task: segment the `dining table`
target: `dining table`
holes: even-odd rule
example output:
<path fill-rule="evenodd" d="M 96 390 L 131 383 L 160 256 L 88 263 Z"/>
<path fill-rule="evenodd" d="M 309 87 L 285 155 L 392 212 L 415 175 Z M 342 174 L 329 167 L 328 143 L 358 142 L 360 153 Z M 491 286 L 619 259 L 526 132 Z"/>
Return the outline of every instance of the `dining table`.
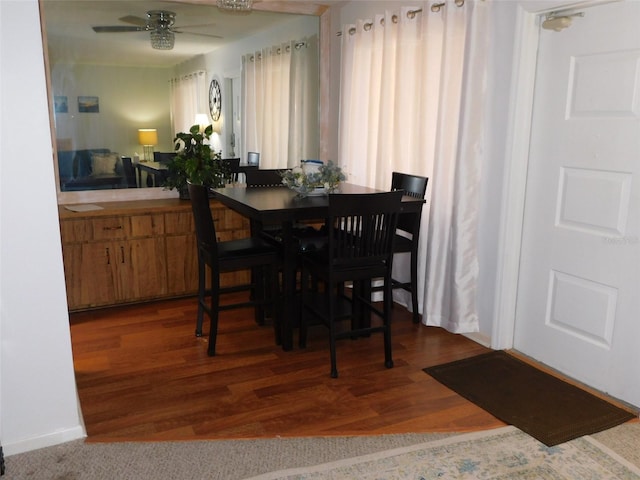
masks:
<path fill-rule="evenodd" d="M 297 310 L 295 306 L 297 258 L 298 252 L 293 226 L 297 222 L 324 220 L 328 215 L 329 199 L 327 194 L 313 195 L 302 197 L 288 187 L 248 187 L 244 184 L 231 184 L 225 187 L 211 189 L 213 198 L 229 208 L 249 219 L 253 225 L 281 225 L 281 236 L 283 256 L 282 279 L 283 307 L 281 321 L 281 346 L 284 351 L 293 349 L 293 332 L 298 319 L 296 318 Z M 347 183 L 341 183 L 334 193 L 351 194 L 359 194 L 383 192 L 373 188 Z M 402 199 L 402 212 L 420 211 L 425 199 L 404 195 Z"/>
<path fill-rule="evenodd" d="M 141 161 L 135 165 L 137 172 L 137 182 L 139 187 L 143 187 L 142 182 L 142 173 L 143 171 L 147 173 L 147 187 L 157 187 L 162 185 L 168 174 L 168 168 L 165 163 L 152 161 Z"/>

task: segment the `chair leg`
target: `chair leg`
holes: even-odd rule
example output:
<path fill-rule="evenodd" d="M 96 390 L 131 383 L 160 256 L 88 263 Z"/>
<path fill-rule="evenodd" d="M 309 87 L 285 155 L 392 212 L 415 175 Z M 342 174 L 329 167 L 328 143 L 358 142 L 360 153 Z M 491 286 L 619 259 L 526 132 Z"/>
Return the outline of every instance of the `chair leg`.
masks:
<path fill-rule="evenodd" d="M 255 267 L 251 269 L 251 282 L 253 286 L 250 295 L 250 300 L 260 302 L 255 307 L 255 322 L 261 326 L 265 324 L 265 308 L 263 303 L 265 296 L 265 284 L 264 279 L 265 271 L 264 267 Z"/>
<path fill-rule="evenodd" d="M 206 301 L 205 295 L 206 287 L 205 266 L 204 262 L 199 257 L 198 262 L 198 301 L 197 320 L 195 333 L 196 337 L 201 337 L 202 335 L 203 318 L 204 314 L 204 308 Z"/>
<path fill-rule="evenodd" d="M 336 295 L 331 293 L 332 287 L 328 287 L 329 305 L 328 318 L 330 330 L 330 351 L 331 369 L 330 378 L 338 378 L 336 349 L 336 339 L 337 329 L 335 324 L 336 304 Z"/>
<path fill-rule="evenodd" d="M 306 348 L 307 332 L 307 317 L 305 313 L 304 301 L 308 295 L 308 282 L 309 280 L 308 273 L 303 267 L 301 270 L 300 284 L 299 315 L 300 322 L 299 329 L 299 348 Z"/>
<path fill-rule="evenodd" d="M 394 365 L 392 357 L 391 328 L 390 329 L 391 315 L 392 291 L 390 286 L 391 282 L 389 277 L 388 281 L 389 287 L 385 288 L 383 304 L 383 322 L 384 328 L 383 332 L 384 342 L 385 368 L 392 368 Z"/>
<path fill-rule="evenodd" d="M 411 274 L 411 282 L 410 289 L 412 304 L 412 316 L 414 324 L 418 324 L 420 320 L 418 309 L 417 284 L 418 284 L 417 277 L 418 277 L 417 270 L 417 248 L 414 248 L 414 251 L 411 252 L 410 266 Z"/>
<path fill-rule="evenodd" d="M 211 271 L 211 276 L 212 274 L 211 298 L 209 314 L 210 318 L 210 328 L 209 335 L 208 354 L 210 356 L 215 356 L 216 352 L 216 347 L 219 312 L 219 292 L 220 282 L 219 273 Z"/>
<path fill-rule="evenodd" d="M 268 278 L 271 285 L 270 291 L 271 299 L 272 319 L 276 345 L 281 345 L 282 341 L 282 334 L 281 330 L 282 326 L 282 310 L 280 306 L 279 285 L 279 274 L 277 266 L 268 266 L 267 270 L 269 274 Z"/>

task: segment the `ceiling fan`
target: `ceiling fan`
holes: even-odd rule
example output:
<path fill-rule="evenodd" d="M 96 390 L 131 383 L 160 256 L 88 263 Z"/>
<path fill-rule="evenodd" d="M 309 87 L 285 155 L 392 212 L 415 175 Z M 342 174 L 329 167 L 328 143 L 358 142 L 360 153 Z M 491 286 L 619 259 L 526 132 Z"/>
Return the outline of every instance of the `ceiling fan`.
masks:
<path fill-rule="evenodd" d="M 93 30 L 98 33 L 117 33 L 128 32 L 149 31 L 152 48 L 162 50 L 171 50 L 174 46 L 176 33 L 180 34 L 184 33 L 209 37 L 214 38 L 223 38 L 217 35 L 183 31 L 187 28 L 208 26 L 212 26 L 215 24 L 194 25 L 179 27 L 174 27 L 176 14 L 174 12 L 161 10 L 151 10 L 146 13 L 146 18 L 130 15 L 119 18 L 120 21 L 131 25 L 93 26 Z"/>

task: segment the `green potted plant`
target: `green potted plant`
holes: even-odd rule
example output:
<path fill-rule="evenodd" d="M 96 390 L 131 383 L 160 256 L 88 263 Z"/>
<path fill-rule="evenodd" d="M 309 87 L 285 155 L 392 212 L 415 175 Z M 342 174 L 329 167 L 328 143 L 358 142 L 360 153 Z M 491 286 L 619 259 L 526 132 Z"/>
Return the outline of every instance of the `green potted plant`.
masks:
<path fill-rule="evenodd" d="M 178 190 L 181 198 L 188 198 L 188 182 L 200 185 L 204 185 L 215 188 L 224 186 L 228 175 L 223 166 L 220 152 L 213 152 L 209 144 L 204 142 L 209 140 L 213 130 L 212 125 L 207 126 L 202 132 L 199 125 L 193 125 L 188 133 L 184 132 L 176 133 L 175 144 L 176 155 L 167 166 L 167 175 L 163 184 L 166 189 L 174 189 Z"/>

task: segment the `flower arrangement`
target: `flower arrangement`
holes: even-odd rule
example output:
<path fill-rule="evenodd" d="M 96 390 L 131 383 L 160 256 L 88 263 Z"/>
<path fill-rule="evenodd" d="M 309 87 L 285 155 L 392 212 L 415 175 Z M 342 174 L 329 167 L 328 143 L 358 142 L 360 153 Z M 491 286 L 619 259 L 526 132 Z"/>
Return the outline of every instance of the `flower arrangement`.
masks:
<path fill-rule="evenodd" d="M 327 164 L 323 164 L 316 169 L 310 171 L 303 166 L 295 167 L 289 170 L 285 170 L 281 172 L 282 182 L 289 188 L 297 192 L 300 196 L 305 197 L 312 194 L 321 193 L 321 194 L 333 192 L 340 183 L 346 179 L 346 177 L 339 166 L 330 161 Z"/>

